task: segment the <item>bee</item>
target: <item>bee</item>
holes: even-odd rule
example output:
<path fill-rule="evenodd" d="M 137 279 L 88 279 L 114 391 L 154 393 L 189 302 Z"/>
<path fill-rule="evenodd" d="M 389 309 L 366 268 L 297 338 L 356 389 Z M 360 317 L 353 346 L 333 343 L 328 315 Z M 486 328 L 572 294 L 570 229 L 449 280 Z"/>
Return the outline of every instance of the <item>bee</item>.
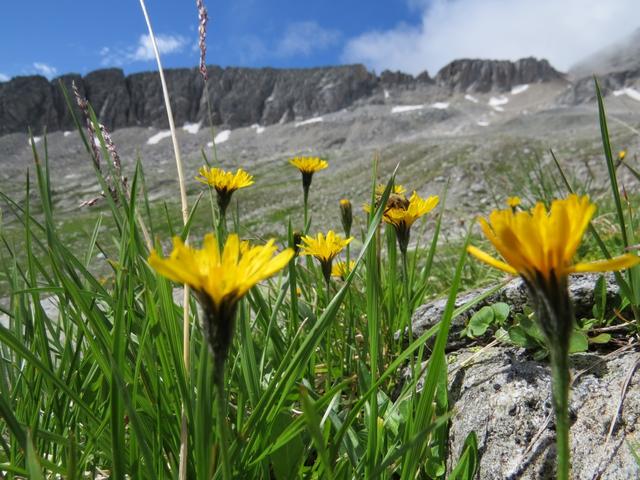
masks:
<path fill-rule="evenodd" d="M 400 194 L 391 193 L 389 197 L 386 205 L 385 212 L 391 209 L 400 209 L 405 210 L 408 208 L 410 201 Z"/>

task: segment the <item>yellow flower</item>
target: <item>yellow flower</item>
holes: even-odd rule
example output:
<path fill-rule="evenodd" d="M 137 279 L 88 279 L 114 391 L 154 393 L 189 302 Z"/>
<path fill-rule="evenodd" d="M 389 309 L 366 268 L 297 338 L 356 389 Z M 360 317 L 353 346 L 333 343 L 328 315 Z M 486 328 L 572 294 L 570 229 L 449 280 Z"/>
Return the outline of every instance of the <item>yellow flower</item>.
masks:
<path fill-rule="evenodd" d="M 383 218 L 385 222 L 400 228 L 410 228 L 417 219 L 434 209 L 439 203 L 439 196 L 431 196 L 427 198 L 422 198 L 414 191 L 411 196 L 406 207 L 402 206 L 390 206 L 385 212 Z"/>
<path fill-rule="evenodd" d="M 301 173 L 306 174 L 312 174 L 324 169 L 328 168 L 328 162 L 318 157 L 295 157 L 289 160 L 289 162 L 298 169 Z"/>
<path fill-rule="evenodd" d="M 556 446 L 558 462 L 558 478 L 569 479 L 569 424 L 568 412 L 570 387 L 568 357 L 571 336 L 574 328 L 574 315 L 568 289 L 568 275 L 577 272 L 598 272 L 624 269 L 639 264 L 640 257 L 628 254 L 607 260 L 587 263 L 573 263 L 573 258 L 596 208 L 586 196 L 569 195 L 566 199 L 552 201 L 549 212 L 541 201 L 530 211 L 516 211 L 512 208 L 492 211 L 488 220 L 480 219 L 482 230 L 505 261 L 499 260 L 472 246 L 468 246 L 468 252 L 492 266 L 512 274 L 519 274 L 526 285 L 538 323 L 545 337 L 550 354 L 552 377 L 552 400 L 556 416 Z"/>
<path fill-rule="evenodd" d="M 316 238 L 307 235 L 302 238 L 301 251 L 301 255 L 312 255 L 322 262 L 323 261 L 331 261 L 353 240 L 353 236 L 345 239 L 330 229 L 326 236 L 322 233 L 318 233 Z"/>
<path fill-rule="evenodd" d="M 383 220 L 394 227 L 401 252 L 405 256 L 409 244 L 411 227 L 415 221 L 435 208 L 439 202 L 439 196 L 431 196 L 425 199 L 420 197 L 415 191 L 408 201 L 403 196 L 400 201 L 388 202 L 386 210 L 383 215 Z M 393 195 L 390 199 L 391 200 L 397 195 Z"/>
<path fill-rule="evenodd" d="M 211 168 L 204 166 L 199 169 L 199 175 L 195 178 L 200 182 L 206 184 L 212 187 L 216 190 L 218 203 L 223 215 L 231 199 L 232 194 L 238 189 L 248 187 L 254 183 L 253 176 L 249 175 L 247 172 L 240 168 L 234 173 L 215 167 Z"/>
<path fill-rule="evenodd" d="M 266 245 L 252 246 L 246 241 L 241 242 L 237 234 L 230 234 L 221 253 L 216 238 L 212 233 L 204 236 L 203 249 L 196 249 L 183 243 L 179 237 L 173 238 L 173 250 L 168 258 L 161 258 L 155 250 L 151 252 L 149 263 L 157 272 L 173 281 L 186 284 L 201 295 L 206 295 L 217 311 L 225 304 L 235 303 L 253 286 L 282 269 L 289 261 L 293 255 L 293 249 L 287 249 L 274 256 L 277 249 L 272 238 Z"/>
<path fill-rule="evenodd" d="M 626 156 L 626 150 L 620 150 L 618 154 L 618 159 L 620 160 L 624 160 Z"/>
<path fill-rule="evenodd" d="M 520 197 L 516 196 L 510 196 L 512 197 L 508 197 L 506 201 L 507 205 L 513 209 L 517 207 L 521 204 L 521 200 Z"/>
<path fill-rule="evenodd" d="M 241 242 L 236 234 L 230 234 L 221 253 L 216 237 L 211 234 L 204 236 L 203 249 L 197 249 L 184 244 L 178 236 L 173 239 L 173 250 L 168 258 L 161 258 L 154 249 L 148 260 L 150 265 L 160 274 L 175 282 L 186 284 L 194 290 L 205 312 L 205 332 L 215 356 L 224 359 L 231 340 L 233 320 L 237 303 L 253 286 L 282 269 L 293 257 L 293 249 L 287 249 L 275 255 L 277 248 L 272 240 L 261 246 L 250 246 L 248 242 Z"/>
<path fill-rule="evenodd" d="M 302 179 L 305 209 L 305 223 L 306 225 L 307 205 L 307 200 L 310 186 L 312 182 L 312 178 L 314 173 L 320 170 L 326 169 L 328 166 L 328 162 L 318 157 L 294 157 L 288 161 L 302 173 Z"/>
<path fill-rule="evenodd" d="M 640 258 L 632 254 L 627 254 L 607 260 L 585 263 L 572 264 L 572 260 L 596 208 L 589 200 L 587 196 L 570 195 L 565 199 L 553 201 L 549 213 L 542 202 L 538 202 L 531 211 L 496 210 L 491 213 L 488 221 L 484 219 L 479 220 L 484 233 L 506 262 L 501 261 L 472 246 L 468 246 L 468 252 L 492 266 L 512 274 L 520 274 L 527 282 L 535 283 L 541 278 L 549 282 L 553 277 L 562 278 L 571 273 L 584 272 L 599 272 L 624 269 L 640 263 Z"/>
<path fill-rule="evenodd" d="M 335 263 L 332 267 L 331 272 L 331 276 L 340 278 L 344 280 L 347 276 L 355 267 L 356 263 L 354 260 L 350 260 L 347 266 L 347 261 L 339 261 Z"/>
<path fill-rule="evenodd" d="M 331 275 L 332 260 L 353 240 L 353 236 L 345 239 L 330 229 L 326 236 L 322 233 L 318 233 L 317 237 L 307 236 L 302 237 L 302 241 L 300 254 L 313 256 L 320 261 L 325 278 L 328 282 Z"/>

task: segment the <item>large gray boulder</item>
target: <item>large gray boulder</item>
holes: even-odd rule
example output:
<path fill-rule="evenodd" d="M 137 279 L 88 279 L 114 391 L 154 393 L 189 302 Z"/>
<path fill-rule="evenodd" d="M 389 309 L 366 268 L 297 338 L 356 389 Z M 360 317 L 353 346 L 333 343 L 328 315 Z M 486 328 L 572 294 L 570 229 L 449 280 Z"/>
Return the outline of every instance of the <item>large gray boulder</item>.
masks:
<path fill-rule="evenodd" d="M 538 480 L 555 478 L 555 443 L 554 420 L 550 394 L 550 370 L 547 364 L 534 361 L 521 349 L 496 347 L 479 352 L 463 350 L 456 353 L 450 364 L 450 404 L 453 409 L 449 438 L 451 459 L 458 458 L 466 437 L 472 430 L 477 434 L 480 457 L 478 480 L 507 479 Z M 636 350 L 604 356 L 577 353 L 571 357 L 572 378 L 570 442 L 571 448 L 572 478 L 584 480 L 590 479 L 615 480 L 639 478 L 640 468 L 631 450 L 640 440 L 637 428 L 640 415 L 640 377 L 637 371 L 640 355 Z M 615 418 L 612 436 L 608 436 L 610 425 Z"/>
<path fill-rule="evenodd" d="M 460 334 L 467 324 L 472 315 L 485 306 L 500 302 L 506 303 L 511 307 L 511 314 L 521 312 L 528 303 L 528 295 L 526 287 L 521 278 L 516 277 L 492 294 L 488 294 L 494 287 L 477 289 L 460 294 L 456 297 L 455 306 L 457 308 L 474 303 L 465 312 L 452 319 L 447 349 L 451 351 L 463 347 L 468 343 L 466 339 L 460 338 Z M 569 293 L 574 306 L 574 311 L 577 318 L 590 318 L 594 301 L 594 291 L 600 274 L 586 273 L 571 276 L 569 284 Z M 413 337 L 419 336 L 438 323 L 441 319 L 447 303 L 447 298 L 439 298 L 417 308 L 412 318 Z M 604 274 L 607 304 L 610 309 L 615 303 L 619 290 L 613 274 Z M 481 301 L 476 300 L 484 296 Z"/>

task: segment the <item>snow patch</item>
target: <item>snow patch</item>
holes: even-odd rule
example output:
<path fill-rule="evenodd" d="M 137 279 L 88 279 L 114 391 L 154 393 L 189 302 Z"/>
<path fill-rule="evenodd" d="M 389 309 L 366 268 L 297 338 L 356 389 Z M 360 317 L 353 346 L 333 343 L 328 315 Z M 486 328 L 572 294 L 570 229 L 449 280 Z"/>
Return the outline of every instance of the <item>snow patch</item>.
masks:
<path fill-rule="evenodd" d="M 257 134 L 260 134 L 264 132 L 265 131 L 265 127 L 258 124 L 254 124 L 250 127 L 255 130 Z"/>
<path fill-rule="evenodd" d="M 231 130 L 224 130 L 222 131 L 221 131 L 215 136 L 214 141 L 216 145 L 223 143 L 229 140 L 231 132 Z M 213 144 L 212 144 L 208 146 L 213 146 Z"/>
<path fill-rule="evenodd" d="M 511 93 L 513 95 L 517 95 L 526 91 L 527 89 L 528 91 L 529 85 L 527 84 L 523 84 L 521 85 L 517 85 L 512 88 Z"/>
<path fill-rule="evenodd" d="M 302 126 L 316 123 L 323 122 L 323 117 L 314 117 L 309 119 L 295 123 L 295 128 Z"/>
<path fill-rule="evenodd" d="M 390 92 L 386 89 L 384 89 L 384 98 L 387 99 L 390 97 Z"/>
<path fill-rule="evenodd" d="M 185 123 L 182 128 L 185 132 L 187 132 L 191 134 L 197 134 L 201 127 L 202 123 L 203 122 L 200 122 L 196 123 Z"/>
<path fill-rule="evenodd" d="M 463 97 L 467 100 L 473 103 L 478 103 L 479 101 L 478 99 L 469 94 L 467 94 Z"/>
<path fill-rule="evenodd" d="M 501 96 L 499 97 L 491 97 L 488 102 L 489 106 L 495 108 L 506 104 L 510 101 L 509 100 L 506 96 Z"/>
<path fill-rule="evenodd" d="M 500 106 L 494 106 L 493 109 L 498 112 L 504 112 L 504 108 Z"/>
<path fill-rule="evenodd" d="M 63 137 L 67 137 L 71 135 L 73 133 L 70 131 L 64 131 L 63 135 L 65 136 Z"/>
<path fill-rule="evenodd" d="M 491 124 L 487 121 L 478 121 L 477 124 L 478 126 L 485 127 L 489 126 Z"/>
<path fill-rule="evenodd" d="M 166 131 L 161 131 L 157 133 L 148 139 L 147 142 L 148 145 L 152 145 L 157 144 L 162 140 L 171 136 L 171 131 L 169 130 L 164 130 Z"/>
<path fill-rule="evenodd" d="M 394 106 L 391 111 L 392 115 L 394 113 L 403 113 L 407 112 L 420 110 L 424 108 L 424 105 L 406 105 L 402 106 Z"/>
<path fill-rule="evenodd" d="M 613 94 L 615 96 L 626 95 L 631 98 L 637 101 L 640 101 L 640 93 L 639 91 L 635 89 L 630 87 L 627 87 L 622 89 L 614 91 Z"/>
<path fill-rule="evenodd" d="M 443 110 L 448 108 L 449 107 L 449 103 L 447 102 L 436 102 L 431 105 L 432 108 Z"/>
<path fill-rule="evenodd" d="M 39 143 L 42 139 L 42 137 L 36 136 L 34 136 L 33 139 L 33 143 L 35 144 Z M 28 141 L 28 145 L 31 146 L 31 140 L 29 137 Z"/>

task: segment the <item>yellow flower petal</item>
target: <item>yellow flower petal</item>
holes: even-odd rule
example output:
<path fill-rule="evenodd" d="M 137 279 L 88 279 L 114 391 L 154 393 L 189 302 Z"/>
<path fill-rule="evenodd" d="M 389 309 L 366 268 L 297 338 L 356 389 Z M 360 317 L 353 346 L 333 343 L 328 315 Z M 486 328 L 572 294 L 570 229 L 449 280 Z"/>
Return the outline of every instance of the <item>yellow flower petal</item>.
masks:
<path fill-rule="evenodd" d="M 312 174 L 320 170 L 328 168 L 328 162 L 318 157 L 295 157 L 289 160 L 290 163 L 303 173 Z"/>
<path fill-rule="evenodd" d="M 506 263 L 496 259 L 483 251 L 473 246 L 467 246 L 467 252 L 475 257 L 480 260 L 494 267 L 511 274 L 517 274 L 518 272 L 512 267 Z"/>
<path fill-rule="evenodd" d="M 277 250 L 273 240 L 262 246 L 251 246 L 246 242 L 240 242 L 237 234 L 230 234 L 221 253 L 215 236 L 206 234 L 202 249 L 195 249 L 186 245 L 178 238 L 174 238 L 174 248 L 169 258 L 161 258 L 156 251 L 152 251 L 148 261 L 157 272 L 173 281 L 186 284 L 199 292 L 208 296 L 214 309 L 219 309 L 223 303 L 229 308 L 252 287 L 280 270 L 290 261 L 294 254 L 293 249 L 287 249 L 274 256 Z"/>
<path fill-rule="evenodd" d="M 640 263 L 640 257 L 633 254 L 627 254 L 619 256 L 610 259 L 576 264 L 570 267 L 567 271 L 569 273 L 596 272 L 618 271 L 632 267 Z"/>

